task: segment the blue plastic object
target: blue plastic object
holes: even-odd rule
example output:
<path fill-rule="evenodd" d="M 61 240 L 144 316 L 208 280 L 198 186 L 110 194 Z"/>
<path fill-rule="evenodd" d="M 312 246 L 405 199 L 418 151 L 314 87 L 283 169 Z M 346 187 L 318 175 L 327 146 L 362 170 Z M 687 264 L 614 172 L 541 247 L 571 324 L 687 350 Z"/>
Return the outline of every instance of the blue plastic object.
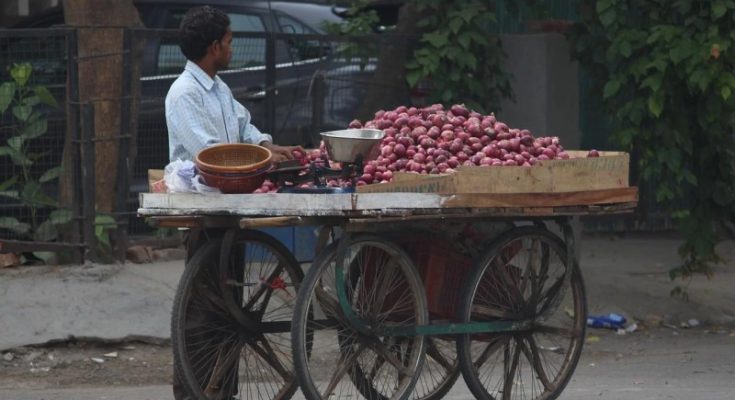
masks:
<path fill-rule="evenodd" d="M 609 314 L 600 316 L 588 316 L 587 321 L 587 326 L 595 328 L 618 329 L 623 329 L 626 321 L 625 317 L 614 313 Z"/>

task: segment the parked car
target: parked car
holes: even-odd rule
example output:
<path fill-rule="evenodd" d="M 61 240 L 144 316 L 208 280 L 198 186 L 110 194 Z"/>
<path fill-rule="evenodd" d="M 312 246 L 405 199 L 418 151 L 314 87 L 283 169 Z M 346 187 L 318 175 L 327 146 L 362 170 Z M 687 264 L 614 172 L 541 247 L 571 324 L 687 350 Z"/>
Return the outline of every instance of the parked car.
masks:
<path fill-rule="evenodd" d="M 341 22 L 343 10 L 327 4 L 283 1 L 181 0 L 133 0 L 147 31 L 141 31 L 146 38 L 141 67 L 141 98 L 137 146 L 138 152 L 134 169 L 134 193 L 145 189 L 147 169 L 162 168 L 168 161 L 168 143 L 164 112 L 164 98 L 172 82 L 181 72 L 186 61 L 178 46 L 175 33 L 185 12 L 192 7 L 207 4 L 220 8 L 229 15 L 234 36 L 232 61 L 228 69 L 220 73 L 235 95 L 251 112 L 254 122 L 262 131 L 266 131 L 265 109 L 266 39 L 262 37 L 247 37 L 248 33 L 324 34 L 324 22 Z M 277 40 L 275 47 L 276 80 L 275 85 L 275 124 L 271 133 L 279 144 L 297 144 L 313 146 L 318 138 L 312 127 L 314 77 L 325 76 L 326 80 L 322 98 L 318 99 L 323 105 L 321 130 L 344 128 L 354 117 L 373 66 L 358 65 L 335 55 L 334 46 L 327 41 L 293 39 Z M 0 53 L 14 58 L 4 60 L 0 55 L 0 64 L 27 60 L 47 72 L 43 75 L 55 79 L 66 75 L 66 62 L 62 56 L 54 59 L 43 58 L 44 52 L 40 51 L 35 54 L 24 51 L 28 43 L 21 40 L 0 45 Z M 61 5 L 21 22 L 14 28 L 39 28 L 64 26 L 63 11 Z"/>

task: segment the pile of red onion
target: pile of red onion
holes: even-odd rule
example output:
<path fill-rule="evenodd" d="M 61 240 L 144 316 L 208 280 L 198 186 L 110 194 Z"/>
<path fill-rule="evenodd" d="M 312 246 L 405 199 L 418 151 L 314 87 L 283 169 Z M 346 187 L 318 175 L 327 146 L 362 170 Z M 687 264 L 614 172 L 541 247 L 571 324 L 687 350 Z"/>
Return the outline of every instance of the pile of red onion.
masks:
<path fill-rule="evenodd" d="M 507 124 L 497 120 L 494 114 L 483 115 L 458 104 L 452 105 L 448 111 L 439 103 L 425 108 L 401 106 L 389 111 L 380 110 L 375 113 L 375 118 L 364 123 L 356 119 L 349 124 L 349 128 L 365 128 L 380 129 L 386 132 L 380 146 L 380 154 L 377 159 L 369 162 L 364 167 L 364 174 L 358 179 L 357 185 L 389 182 L 395 172 L 410 172 L 422 174 L 452 173 L 459 165 L 484 167 L 501 166 L 513 166 L 532 167 L 537 161 L 570 158 L 561 145 L 558 137 L 534 137 L 529 130 L 510 128 Z M 323 142 L 319 149 L 310 151 L 305 154 L 294 154 L 304 164 L 321 159 L 326 155 Z M 271 192 L 277 189 L 275 184 L 267 181 L 256 192 Z M 330 181 L 327 185 L 347 187 L 352 183 L 346 181 Z M 597 150 L 591 150 L 587 157 L 599 157 Z"/>

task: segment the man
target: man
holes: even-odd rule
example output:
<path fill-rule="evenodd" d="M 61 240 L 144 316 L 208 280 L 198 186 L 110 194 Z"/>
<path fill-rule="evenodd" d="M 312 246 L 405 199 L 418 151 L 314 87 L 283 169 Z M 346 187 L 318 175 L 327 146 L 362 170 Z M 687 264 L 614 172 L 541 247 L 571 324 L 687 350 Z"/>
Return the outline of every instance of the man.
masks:
<path fill-rule="evenodd" d="M 180 48 L 188 61 L 183 72 L 172 84 L 165 101 L 165 108 L 169 137 L 169 150 L 170 162 L 177 159 L 192 160 L 199 151 L 209 146 L 220 143 L 249 143 L 258 144 L 271 150 L 274 162 L 293 158 L 292 151 L 301 150 L 300 146 L 279 146 L 274 144 L 271 136 L 260 132 L 251 122 L 250 114 L 244 106 L 235 100 L 228 86 L 217 76 L 217 72 L 227 68 L 232 56 L 231 44 L 233 39 L 229 17 L 222 11 L 212 7 L 205 6 L 191 9 L 184 15 L 180 28 Z"/>
<path fill-rule="evenodd" d="M 220 143 L 249 143 L 258 144 L 271 150 L 274 162 L 292 158 L 294 149 L 303 151 L 300 146 L 280 146 L 273 144 L 271 135 L 261 133 L 251 122 L 250 114 L 244 106 L 235 100 L 228 86 L 217 76 L 217 72 L 227 68 L 232 55 L 231 45 L 233 37 L 228 16 L 220 10 L 207 6 L 190 9 L 183 17 L 180 28 L 180 48 L 188 60 L 183 72 L 173 83 L 165 99 L 166 118 L 169 135 L 169 160 L 192 160 L 199 151 L 209 146 Z M 173 386 L 174 396 L 177 400 L 188 399 L 180 371 L 175 367 L 173 373 Z M 236 376 L 223 380 L 229 383 L 221 389 L 223 393 L 237 393 L 237 380 Z M 196 249 L 203 239 L 188 237 L 190 251 Z M 199 325 L 206 325 L 206 315 L 197 315 Z M 189 360 L 194 365 L 201 360 Z M 233 369 L 230 373 L 236 374 L 237 370 Z"/>

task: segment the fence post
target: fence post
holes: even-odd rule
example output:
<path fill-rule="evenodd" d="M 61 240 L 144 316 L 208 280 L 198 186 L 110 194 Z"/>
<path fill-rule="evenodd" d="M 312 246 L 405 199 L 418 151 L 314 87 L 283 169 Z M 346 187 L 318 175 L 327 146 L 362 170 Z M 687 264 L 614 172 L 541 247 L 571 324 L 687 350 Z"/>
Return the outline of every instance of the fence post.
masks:
<path fill-rule="evenodd" d="M 125 28 L 123 32 L 123 41 L 121 85 L 120 118 L 120 136 L 118 150 L 118 161 L 114 213 L 117 226 L 116 226 L 113 245 L 113 252 L 118 261 L 124 262 L 128 243 L 128 225 L 127 206 L 131 168 L 130 162 L 131 106 L 130 92 L 131 80 L 131 61 L 132 44 L 130 28 Z"/>
<path fill-rule="evenodd" d="M 94 139 L 95 133 L 95 112 L 93 103 L 86 103 L 82 105 L 82 129 L 81 150 L 82 196 L 83 232 L 84 241 L 87 247 L 87 254 L 96 250 L 95 221 L 95 216 L 96 212 L 95 205 L 95 143 Z"/>
<path fill-rule="evenodd" d="M 71 139 L 65 143 L 70 143 L 69 150 L 72 169 L 66 173 L 71 173 L 71 203 L 73 219 L 71 238 L 74 244 L 83 244 L 83 211 L 82 200 L 83 194 L 82 165 L 76 161 L 81 159 L 81 145 L 80 116 L 77 53 L 77 29 L 67 30 L 67 74 L 68 78 L 67 101 L 67 116 Z M 74 249 L 72 261 L 77 264 L 85 263 L 85 248 L 81 246 Z"/>
<path fill-rule="evenodd" d="M 325 86 L 326 86 L 324 74 L 320 71 L 314 75 L 311 86 L 312 104 L 312 125 L 311 134 L 309 138 L 310 143 L 306 144 L 310 147 L 318 147 L 320 140 L 319 134 L 322 130 L 323 124 L 325 105 L 324 107 L 326 93 Z"/>
<path fill-rule="evenodd" d="M 265 68 L 265 127 L 265 132 L 275 136 L 276 100 L 277 91 L 276 86 L 276 40 L 273 34 L 266 34 Z"/>

